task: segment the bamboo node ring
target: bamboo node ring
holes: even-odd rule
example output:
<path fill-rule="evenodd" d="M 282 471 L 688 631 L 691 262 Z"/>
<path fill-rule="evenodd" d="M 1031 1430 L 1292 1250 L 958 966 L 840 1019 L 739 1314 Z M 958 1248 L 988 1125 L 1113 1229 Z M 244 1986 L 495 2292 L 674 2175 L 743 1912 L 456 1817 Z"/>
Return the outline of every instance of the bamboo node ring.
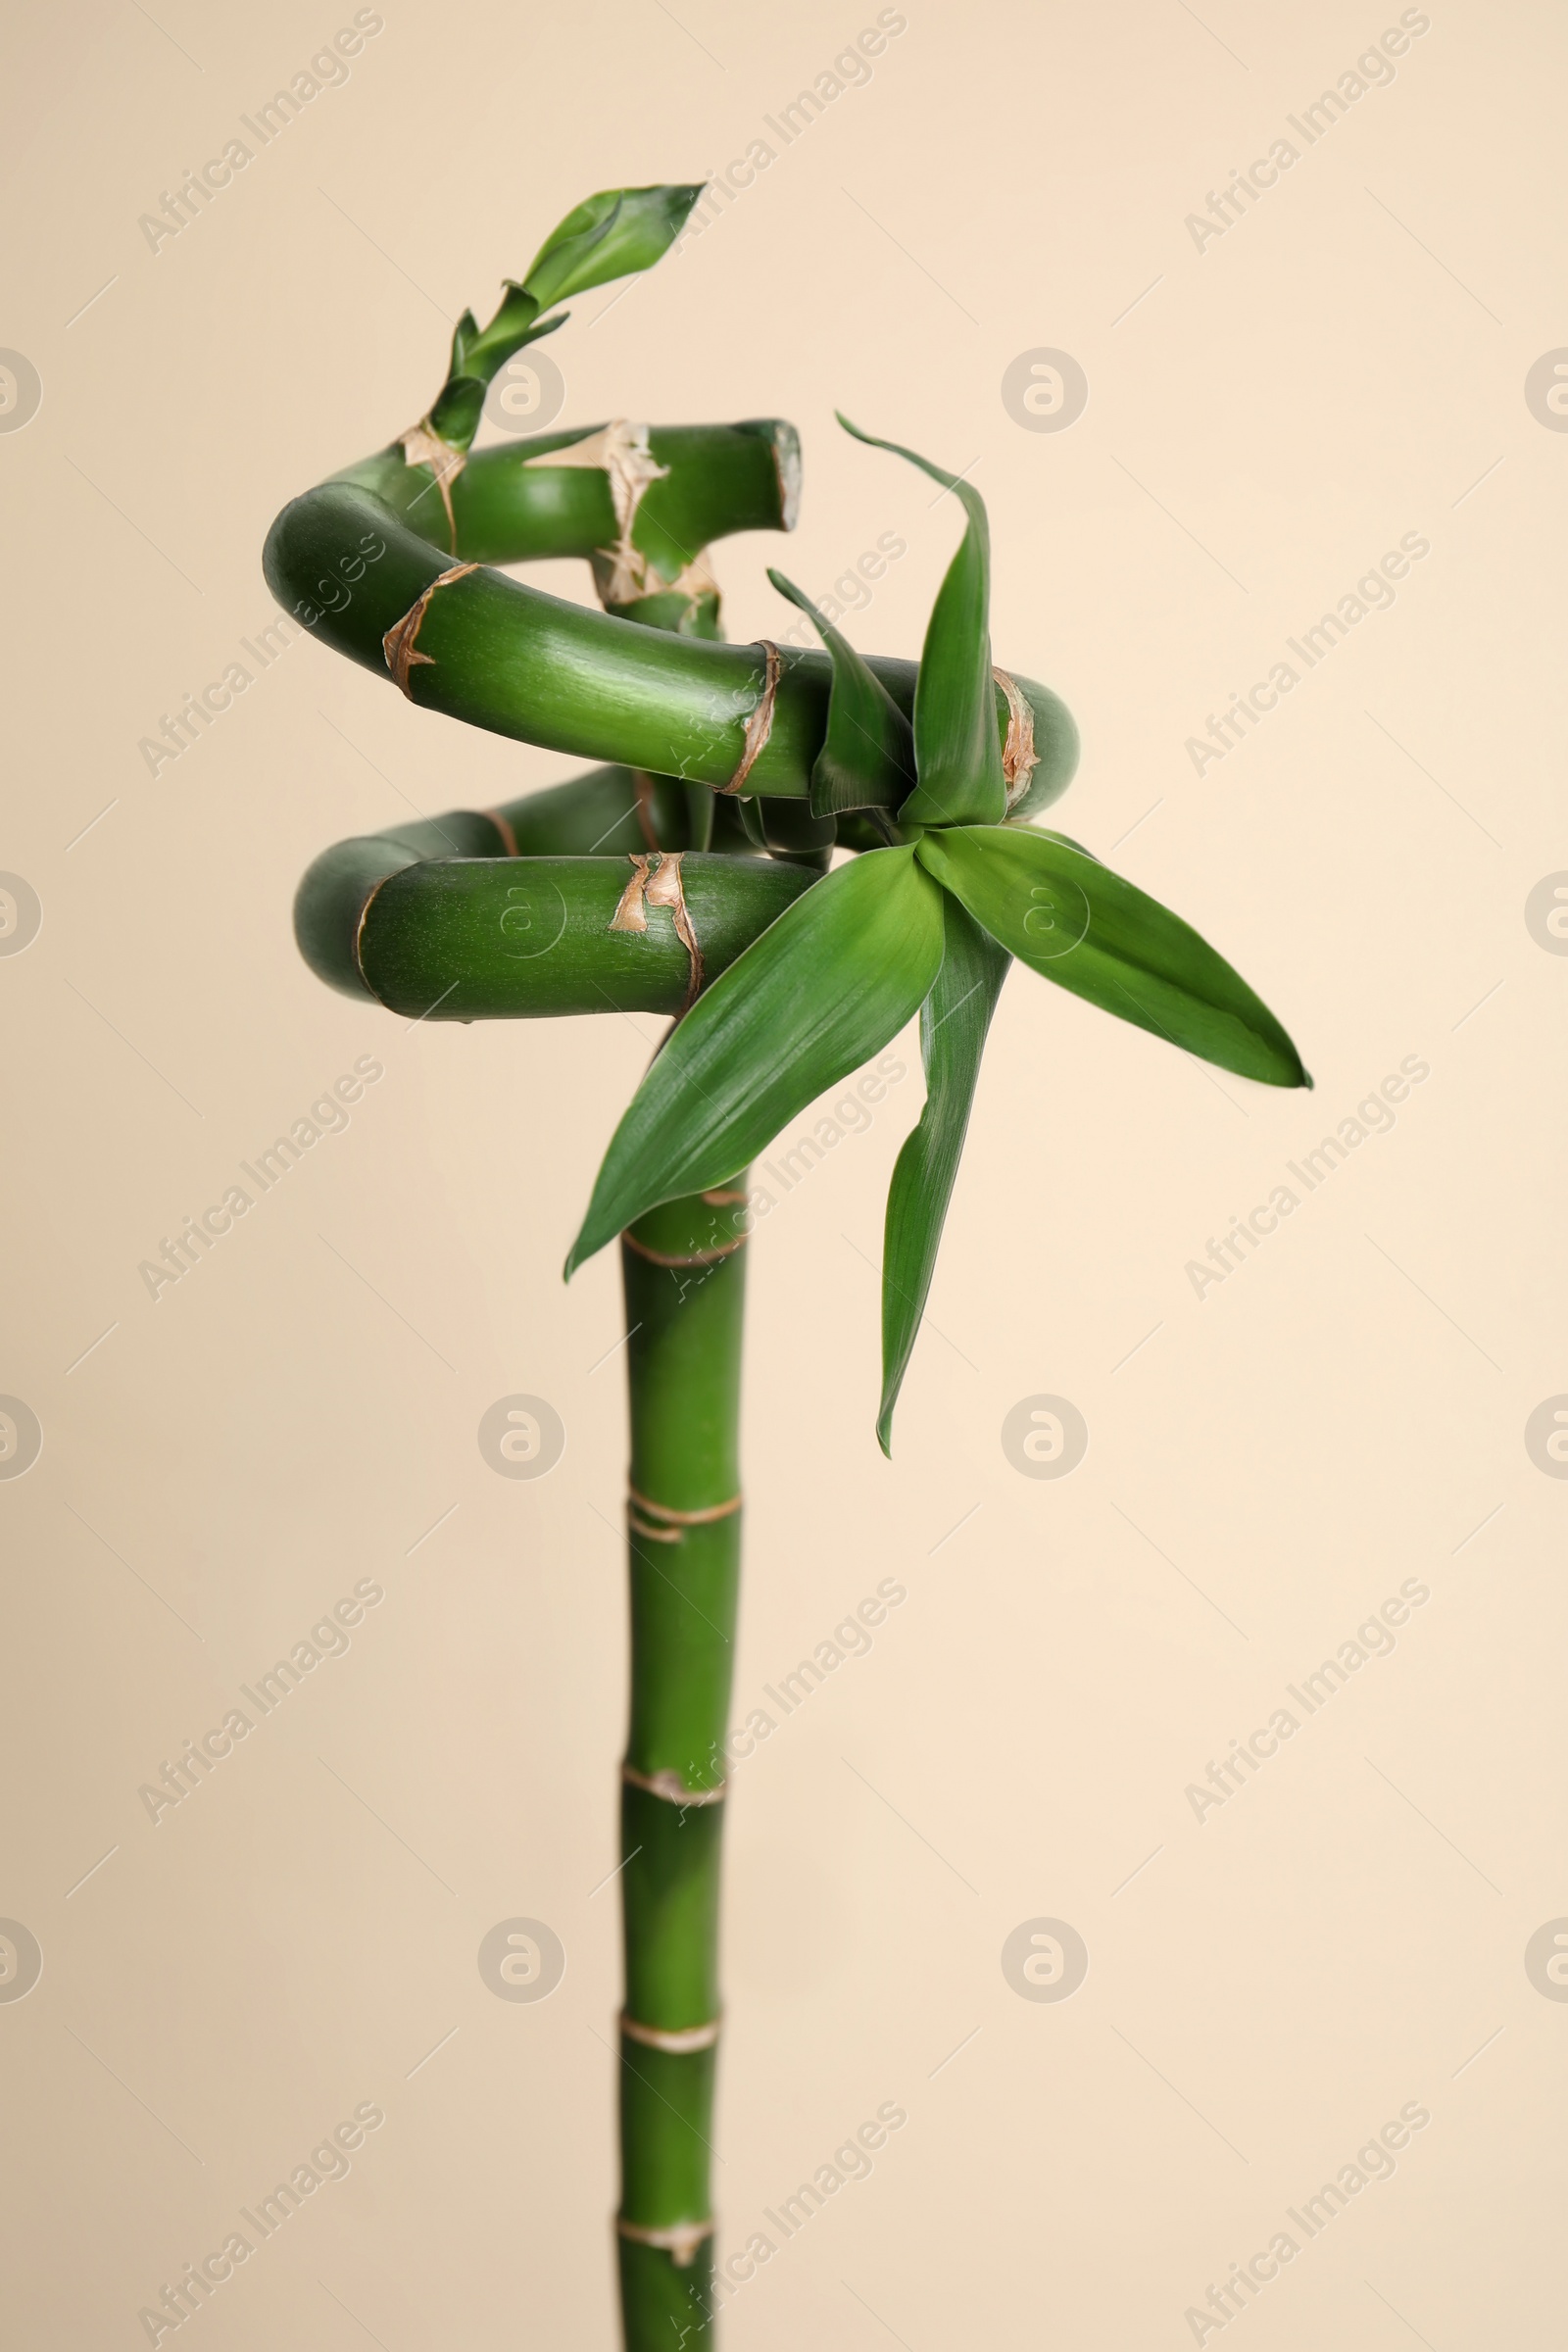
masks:
<path fill-rule="evenodd" d="M 690 2268 L 700 2245 L 714 2234 L 716 2224 L 712 2219 L 683 2222 L 658 2229 L 635 2225 L 617 2216 L 614 2227 L 621 2237 L 670 2253 L 675 2268 Z"/>
<path fill-rule="evenodd" d="M 734 773 L 728 781 L 714 789 L 727 796 L 740 795 L 755 763 L 769 740 L 778 687 L 782 672 L 782 660 L 777 646 L 766 639 L 756 640 L 764 655 L 764 677 L 759 699 L 745 717 L 742 757 Z"/>
<path fill-rule="evenodd" d="M 1010 811 L 1027 793 L 1032 772 L 1039 761 L 1034 736 L 1034 713 L 1030 704 L 1008 672 L 994 664 L 993 677 L 1003 690 L 1008 706 L 1008 721 L 1003 749 L 1003 765 L 1006 794 L 1006 808 Z"/>
<path fill-rule="evenodd" d="M 626 1230 L 620 1236 L 622 1244 L 653 1264 L 668 1267 L 695 1266 L 717 1262 L 734 1253 L 751 1239 L 750 1230 L 739 1233 L 726 1242 L 691 1253 L 669 1253 L 657 1250 Z"/>
<path fill-rule="evenodd" d="M 436 590 L 478 570 L 480 566 L 473 562 L 450 566 L 425 588 L 406 614 L 384 633 L 382 644 L 386 666 L 406 697 L 411 700 L 410 670 L 415 663 L 433 663 L 433 658 L 416 650 L 417 635 L 430 601 Z"/>
<path fill-rule="evenodd" d="M 624 1762 L 621 1768 L 622 1782 L 668 1802 L 686 1808 L 698 1808 L 723 1802 L 727 1786 L 724 1782 L 709 1788 L 695 1790 L 686 1787 L 677 1771 L 672 1768 L 662 1768 L 650 1775 L 643 1774 Z"/>
<path fill-rule="evenodd" d="M 645 2046 L 675 2055 L 693 2054 L 714 2046 L 719 2039 L 722 2020 L 717 2018 L 684 2030 L 662 2030 L 640 2023 L 623 2010 L 619 2019 L 619 2029 L 623 2035 Z"/>

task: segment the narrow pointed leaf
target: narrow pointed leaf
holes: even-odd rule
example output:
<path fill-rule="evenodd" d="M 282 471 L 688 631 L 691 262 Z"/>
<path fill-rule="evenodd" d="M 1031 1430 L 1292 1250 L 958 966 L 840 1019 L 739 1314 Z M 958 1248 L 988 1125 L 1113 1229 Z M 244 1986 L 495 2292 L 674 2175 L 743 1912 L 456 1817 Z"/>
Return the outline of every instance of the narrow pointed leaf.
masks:
<path fill-rule="evenodd" d="M 912 713 L 917 786 L 899 812 L 903 822 L 935 825 L 1000 823 L 1006 810 L 1006 790 L 998 736 L 989 628 L 989 524 L 983 500 L 971 486 L 905 447 L 865 433 L 840 415 L 839 421 L 856 438 L 903 457 L 958 497 L 967 516 L 965 532 L 933 606 L 921 657 Z"/>
<path fill-rule="evenodd" d="M 541 310 L 614 278 L 644 270 L 658 262 L 675 239 L 702 192 L 703 183 L 603 191 L 583 201 L 559 223 L 532 262 L 522 285 Z"/>
<path fill-rule="evenodd" d="M 944 893 L 945 953 L 942 966 L 921 1012 L 921 1043 L 927 1098 L 919 1122 L 901 1150 L 888 1197 L 883 1258 L 883 1387 L 876 1432 L 884 1453 L 889 1453 L 893 1412 L 923 1315 L 941 1237 L 957 1171 L 988 1028 L 1011 958 L 950 894 Z"/>
<path fill-rule="evenodd" d="M 884 1047 L 925 1000 L 944 954 L 942 896 L 906 847 L 867 853 L 811 887 L 738 958 L 678 1025 L 620 1121 L 601 1168 L 587 1216 L 567 1261 L 567 1275 L 648 1209 L 680 1195 L 713 1189 L 735 1175 L 787 1122 Z"/>
<path fill-rule="evenodd" d="M 897 808 L 915 786 L 915 769 L 912 731 L 908 720 L 862 659 L 803 592 L 777 569 L 768 569 L 771 584 L 810 618 L 831 657 L 833 673 L 826 734 L 811 770 L 809 804 L 813 814 L 828 815 L 873 806 Z"/>
<path fill-rule="evenodd" d="M 1225 1069 L 1280 1087 L 1311 1086 L 1296 1048 L 1281 1024 L 1229 963 L 1184 921 L 1084 852 L 1027 827 L 975 827 L 923 835 L 917 857 L 998 941 L 1043 976 L 1103 1008 Z"/>

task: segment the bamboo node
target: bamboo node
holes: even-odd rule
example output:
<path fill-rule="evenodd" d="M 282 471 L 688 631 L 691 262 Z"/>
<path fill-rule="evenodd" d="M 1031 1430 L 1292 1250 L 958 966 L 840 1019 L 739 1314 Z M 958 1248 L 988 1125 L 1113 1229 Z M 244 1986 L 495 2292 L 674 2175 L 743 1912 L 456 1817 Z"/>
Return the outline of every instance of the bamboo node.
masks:
<path fill-rule="evenodd" d="M 633 1488 L 628 1487 L 630 1504 L 656 1518 L 677 1526 L 693 1526 L 712 1523 L 733 1515 L 743 1507 L 744 1496 L 740 1494 L 717 1504 L 691 1511 L 684 1511 L 650 1500 Z"/>
<path fill-rule="evenodd" d="M 683 852 L 665 852 L 661 854 L 659 868 L 647 886 L 645 905 L 667 907 L 671 912 L 676 935 L 687 952 L 689 964 L 688 983 L 680 1013 L 688 1009 L 701 992 L 705 977 L 703 956 L 685 901 L 681 871 Z"/>
<path fill-rule="evenodd" d="M 606 604 L 622 604 L 648 592 L 647 558 L 633 545 L 632 534 L 641 501 L 651 484 L 667 476 L 669 469 L 652 458 L 648 425 L 617 418 L 584 439 L 524 461 L 530 466 L 586 467 L 606 472 L 617 528 L 617 538 L 612 547 L 597 552 L 611 573 L 601 592 Z"/>
<path fill-rule="evenodd" d="M 478 564 L 466 563 L 448 568 L 424 589 L 409 612 L 384 634 L 382 644 L 387 668 L 406 697 L 411 699 L 410 670 L 415 663 L 433 663 L 433 658 L 416 650 L 416 639 L 430 601 L 436 590 L 478 570 Z"/>
<path fill-rule="evenodd" d="M 654 849 L 647 853 L 627 853 L 634 870 L 622 894 L 609 927 L 612 932 L 641 934 L 647 933 L 646 908 L 653 906 L 670 910 L 676 934 L 688 956 L 688 986 L 679 1011 L 684 1014 L 701 991 L 705 977 L 704 959 L 685 900 L 681 871 L 683 852 L 665 852 Z"/>
<path fill-rule="evenodd" d="M 619 2028 L 622 2034 L 647 2047 L 677 2055 L 693 2054 L 714 2046 L 719 2039 L 722 2020 L 718 2018 L 684 2030 L 662 2030 L 640 2023 L 623 2010 L 619 2019 Z"/>
<path fill-rule="evenodd" d="M 466 453 L 444 441 L 431 427 L 427 417 L 398 437 L 408 466 L 426 464 L 432 468 L 446 514 L 451 551 L 457 553 L 457 533 L 450 484 L 466 466 Z"/>
<path fill-rule="evenodd" d="M 628 853 L 634 871 L 622 894 L 609 927 L 612 932 L 645 934 L 647 929 L 645 903 L 649 880 L 649 856 L 640 854 Z"/>
<path fill-rule="evenodd" d="M 651 1775 L 643 1774 L 624 1762 L 620 1770 L 623 1783 L 682 1808 L 698 1808 L 723 1802 L 728 1787 L 724 1782 L 712 1788 L 695 1790 L 686 1787 L 677 1771 L 672 1768 L 662 1768 Z"/>
<path fill-rule="evenodd" d="M 638 1518 L 632 1506 L 628 1506 L 628 1523 L 632 1533 L 644 1539 L 668 1544 L 676 1544 L 683 1540 L 681 1532 L 677 1529 L 653 1526 Z"/>
<path fill-rule="evenodd" d="M 717 1262 L 734 1253 L 751 1239 L 749 1230 L 734 1236 L 728 1241 L 695 1252 L 677 1254 L 659 1251 L 633 1236 L 629 1229 L 622 1232 L 620 1238 L 623 1244 L 651 1263 L 666 1267 L 694 1266 Z"/>
<path fill-rule="evenodd" d="M 675 2268 L 685 2269 L 692 2265 L 699 2247 L 713 2234 L 716 2227 L 714 2220 L 682 2222 L 660 2229 L 652 2229 L 633 2224 L 617 2216 L 614 2226 L 620 2235 L 633 2241 L 670 2253 Z"/>
<path fill-rule="evenodd" d="M 764 655 L 764 679 L 759 699 L 745 718 L 743 750 L 740 763 L 729 781 L 716 789 L 729 797 L 740 794 L 753 767 L 769 740 L 778 686 L 782 672 L 782 661 L 778 648 L 770 640 L 757 640 Z"/>
<path fill-rule="evenodd" d="M 1008 706 L 1008 722 L 1003 749 L 1003 764 L 1006 793 L 1006 807 L 1009 812 L 1027 793 L 1033 769 L 1039 762 L 1039 755 L 1035 749 L 1033 709 L 1009 673 L 998 666 L 993 666 L 993 677 L 1003 690 Z"/>

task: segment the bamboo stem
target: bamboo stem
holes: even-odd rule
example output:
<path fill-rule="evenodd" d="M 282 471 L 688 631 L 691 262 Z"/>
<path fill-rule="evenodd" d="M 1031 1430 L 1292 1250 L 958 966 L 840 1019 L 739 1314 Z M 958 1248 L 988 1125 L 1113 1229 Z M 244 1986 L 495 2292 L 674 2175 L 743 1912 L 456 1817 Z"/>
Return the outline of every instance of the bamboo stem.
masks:
<path fill-rule="evenodd" d="M 451 527 L 430 466 L 409 465 L 398 443 L 332 477 L 372 492 L 416 532 L 461 560 L 499 564 L 541 558 L 598 559 L 621 534 L 610 470 L 582 461 L 584 445 L 598 442 L 606 428 L 593 426 L 520 439 L 472 454 L 449 485 Z M 730 424 L 646 428 L 647 450 L 658 475 L 640 492 L 630 523 L 629 541 L 665 584 L 674 581 L 711 541 L 742 531 L 792 528 L 800 462 L 796 429 L 783 419 L 759 419 Z M 644 608 L 648 599 L 610 608 L 657 625 L 675 625 Z"/>
<path fill-rule="evenodd" d="M 672 2352 L 676 2345 L 710 2342 L 710 2139 L 719 2012 L 717 1946 L 724 1769 L 740 1565 L 739 1401 L 746 1248 L 744 1179 L 729 1192 L 670 1201 L 638 1221 L 622 1242 L 631 1422 L 628 1515 L 631 1621 L 631 1701 L 621 1810 L 625 1984 L 620 2101 L 622 2186 L 617 2224 L 626 2352 Z"/>
<path fill-rule="evenodd" d="M 723 791 L 748 758 L 747 720 L 761 703 L 769 666 L 760 647 L 729 645 L 573 605 L 450 554 L 401 521 L 379 497 L 351 482 L 322 483 L 286 506 L 270 532 L 263 564 L 273 595 L 315 637 L 386 679 L 395 673 L 412 702 L 492 731 L 585 759 L 608 760 Z M 832 668 L 826 653 L 785 650 L 767 730 L 744 776 L 748 793 L 806 801 L 826 729 Z M 1017 813 L 1038 810 L 1064 789 L 1077 760 L 1077 732 L 1063 705 L 1048 688 L 1015 674 L 1012 687 L 1030 706 L 1038 763 Z M 868 667 L 906 713 L 913 706 L 917 663 L 870 656 Z M 1000 683 L 994 690 L 999 746 L 1013 722 L 1008 695 Z M 389 662 L 388 634 L 398 639 L 397 672 Z"/>
<path fill-rule="evenodd" d="M 616 929 L 614 917 L 635 862 L 626 857 L 506 856 L 493 818 L 468 814 L 337 845 L 308 870 L 296 902 L 296 936 L 307 961 L 328 984 L 410 1017 L 464 1021 L 621 1011 L 679 1012 L 689 1000 L 694 960 L 669 912 L 655 902 L 640 933 Z M 810 883 L 812 875 L 785 862 L 693 852 L 680 859 L 684 901 L 709 980 L 724 970 Z M 441 827 L 453 830 L 465 847 L 416 851 L 410 837 Z"/>

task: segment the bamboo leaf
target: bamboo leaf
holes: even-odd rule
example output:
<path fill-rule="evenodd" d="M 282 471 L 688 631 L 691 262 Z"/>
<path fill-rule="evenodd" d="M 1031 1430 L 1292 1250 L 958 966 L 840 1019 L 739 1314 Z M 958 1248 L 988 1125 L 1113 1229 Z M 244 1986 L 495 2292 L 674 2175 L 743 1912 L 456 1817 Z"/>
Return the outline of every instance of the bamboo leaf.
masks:
<path fill-rule="evenodd" d="M 885 1046 L 927 997 L 943 957 L 942 896 L 906 847 L 868 853 L 810 886 L 697 1002 L 654 1062 L 611 1141 L 584 1223 L 566 1263 L 567 1276 L 636 1218 L 666 1200 L 723 1185 L 795 1115 Z"/>
<path fill-rule="evenodd" d="M 917 786 L 900 810 L 901 822 L 932 825 L 1000 824 L 1007 805 L 998 733 L 989 630 L 989 526 L 983 500 L 971 486 L 906 448 L 865 433 L 839 415 L 839 421 L 856 439 L 904 457 L 958 498 L 967 516 L 965 532 L 933 606 L 920 661 L 912 718 Z"/>
<path fill-rule="evenodd" d="M 919 1329 L 961 1153 L 987 1031 L 1011 958 L 949 893 L 944 893 L 944 960 L 921 1012 L 921 1044 L 927 1099 L 919 1122 L 901 1150 L 888 1197 L 883 1258 L 883 1386 L 876 1435 L 889 1455 L 893 1412 Z"/>
<path fill-rule="evenodd" d="M 1229 963 L 1184 921 L 1084 852 L 1029 828 L 977 827 L 921 836 L 916 856 L 1001 944 L 1045 977 L 1104 1009 L 1228 1070 L 1277 1086 L 1311 1086 L 1295 1046 L 1281 1024 Z"/>
<path fill-rule="evenodd" d="M 645 270 L 659 261 L 674 240 L 702 193 L 704 183 L 602 191 L 575 207 L 546 239 L 521 283 L 539 311 L 617 277 Z"/>
<path fill-rule="evenodd" d="M 862 659 L 799 587 L 779 571 L 770 567 L 767 575 L 774 588 L 811 619 L 832 660 L 832 675 L 827 729 L 811 772 L 809 802 L 812 812 L 821 817 L 872 806 L 897 808 L 915 786 L 915 765 L 911 725 Z"/>
<path fill-rule="evenodd" d="M 543 318 L 553 304 L 613 278 L 646 270 L 663 256 L 702 191 L 700 184 L 605 191 L 585 200 L 559 224 L 536 256 L 523 282 L 508 279 L 502 301 L 488 324 L 481 329 L 471 311 L 465 311 L 454 331 L 447 381 L 431 408 L 428 422 L 438 439 L 460 455 L 469 450 L 481 416 L 485 390 L 501 368 L 526 346 L 564 325 L 565 314 Z"/>

